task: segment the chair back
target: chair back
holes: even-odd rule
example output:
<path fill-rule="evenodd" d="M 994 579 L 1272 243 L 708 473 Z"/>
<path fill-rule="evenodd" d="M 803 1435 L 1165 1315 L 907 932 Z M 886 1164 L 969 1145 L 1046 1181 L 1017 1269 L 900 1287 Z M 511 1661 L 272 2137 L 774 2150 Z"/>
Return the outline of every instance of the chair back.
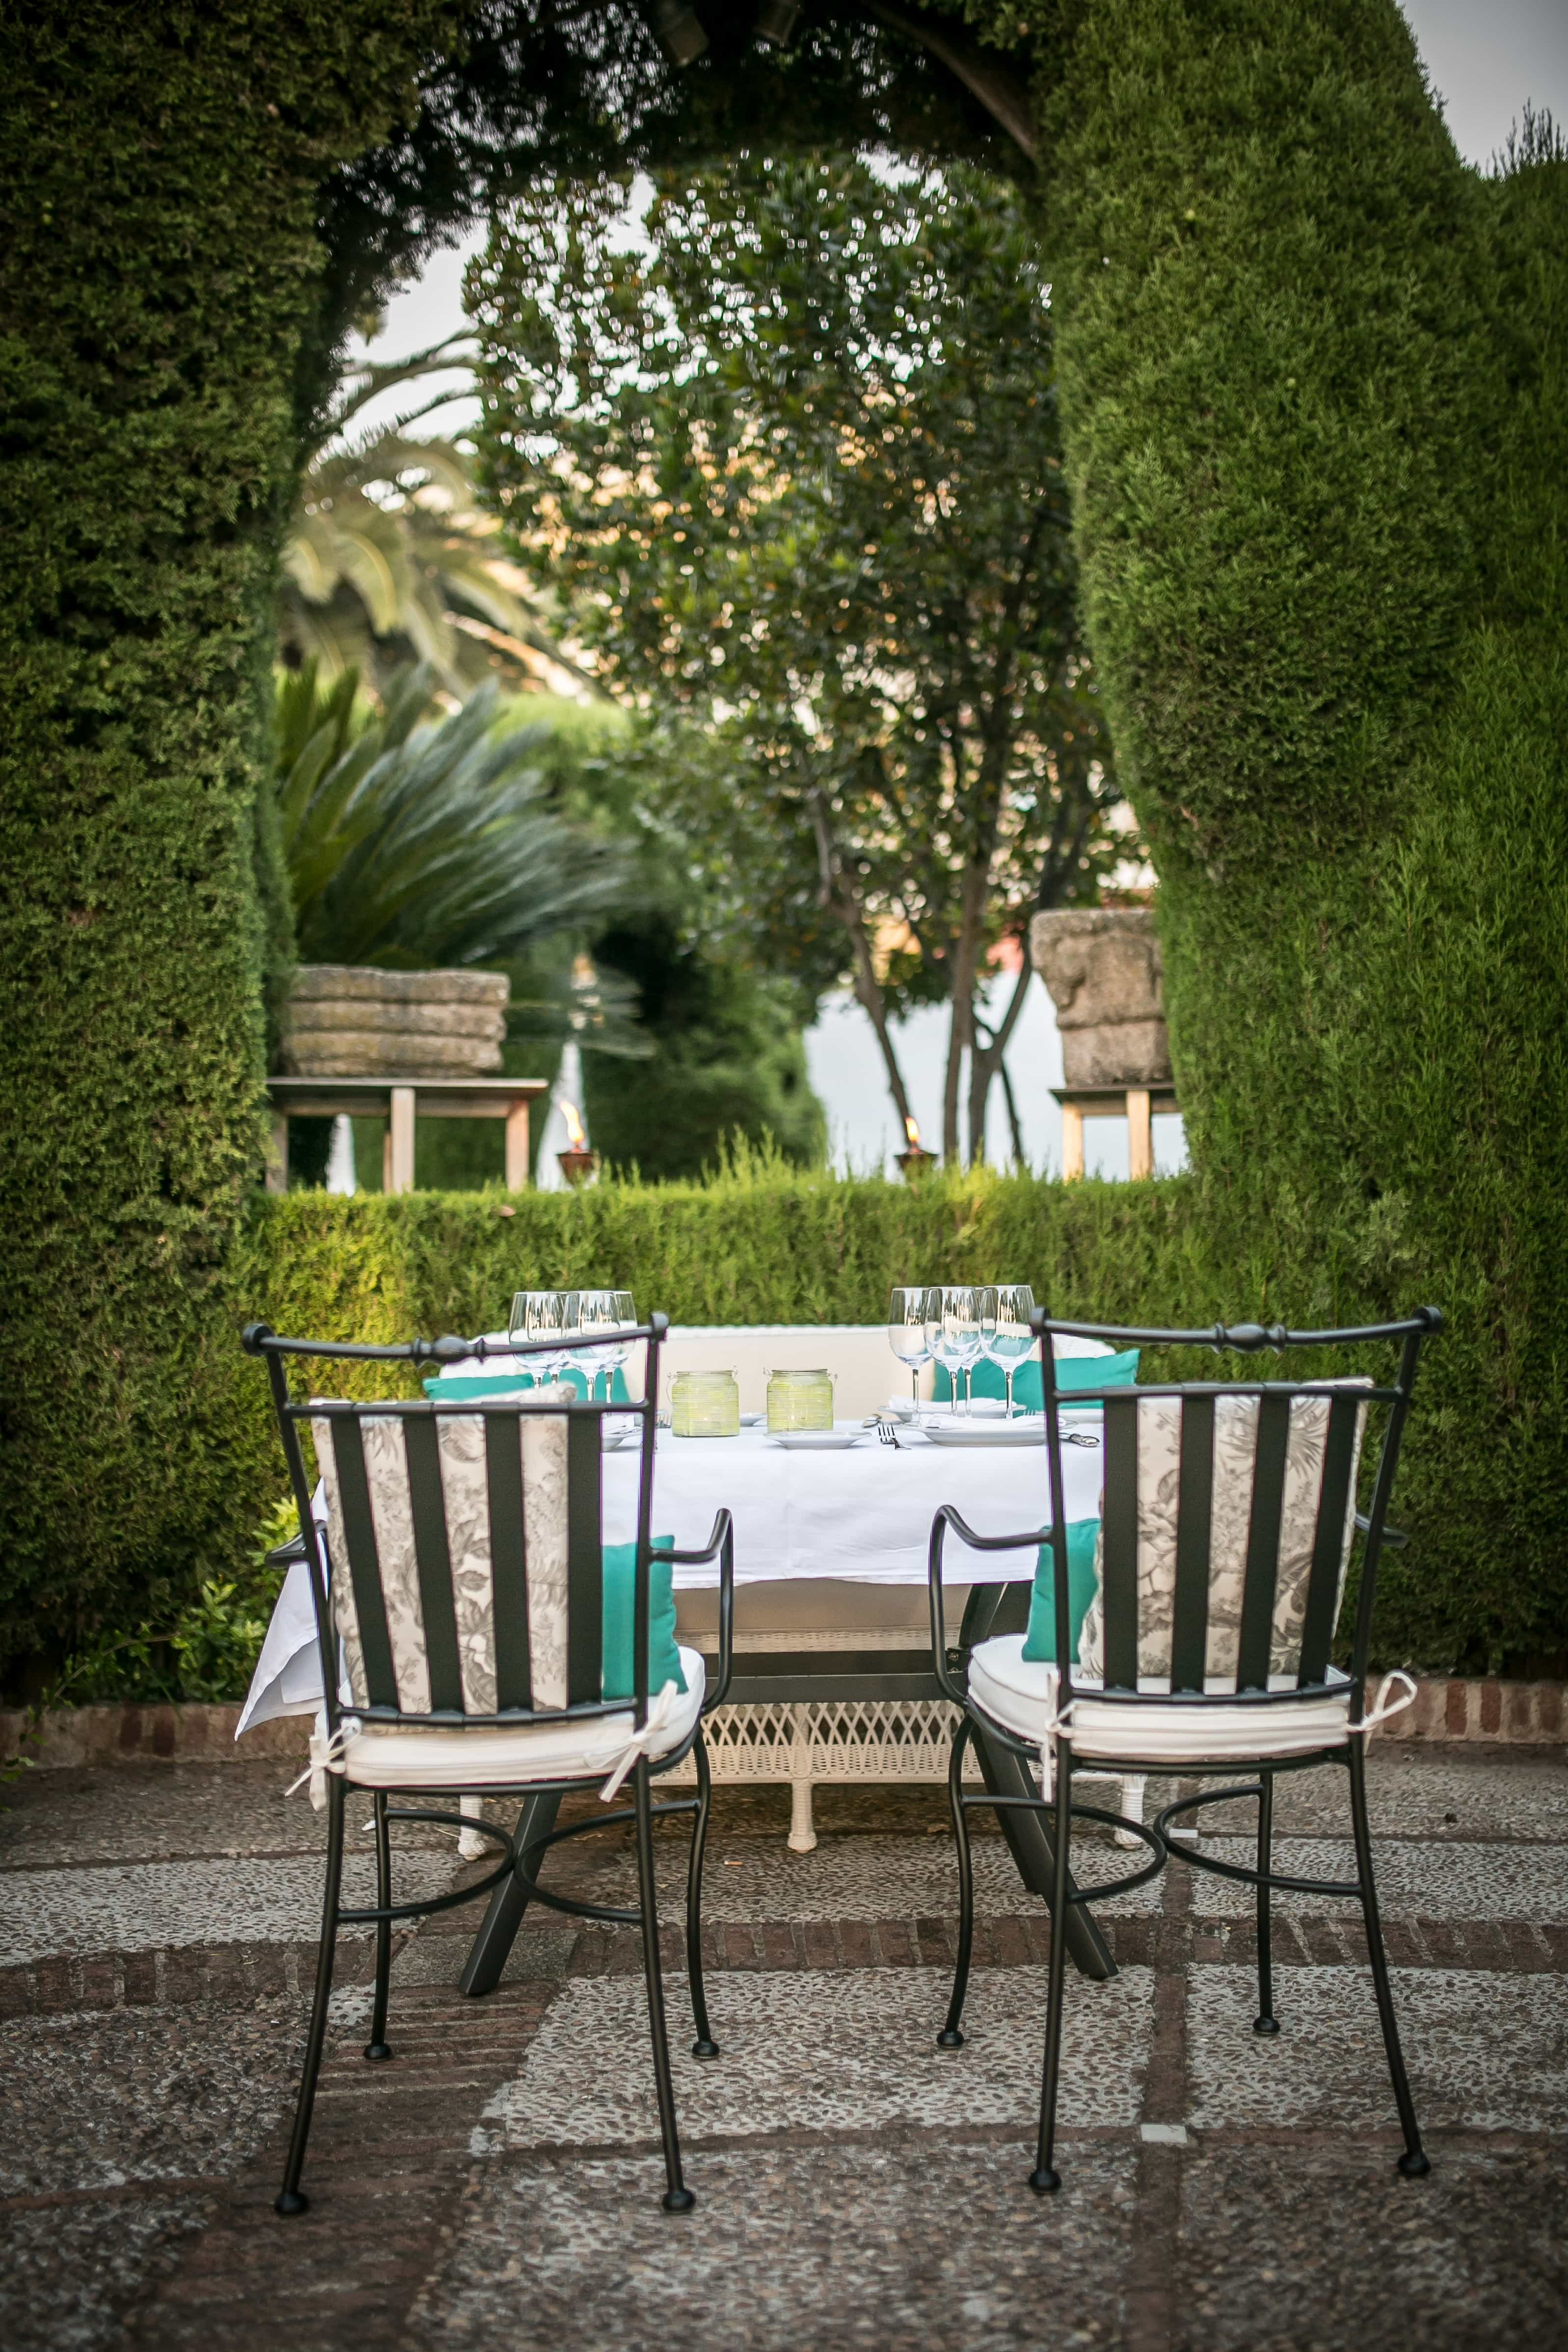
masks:
<path fill-rule="evenodd" d="M 1097 1563 L 1099 1590 L 1079 1639 L 1079 1674 L 1122 1696 L 1268 1696 L 1325 1688 L 1357 1525 L 1366 1531 L 1351 1672 L 1359 1707 L 1385 1514 L 1422 1342 L 1442 1326 L 1439 1310 L 1423 1307 L 1400 1323 L 1301 1334 L 1248 1325 L 1202 1331 L 1129 1330 L 1037 1318 L 1043 1357 L 1058 1622 L 1068 1622 L 1059 1451 L 1061 1404 L 1103 1408 L 1104 1490 Z M 1162 1384 L 1057 1394 L 1044 1336 L 1065 1331 L 1124 1346 L 1201 1346 L 1247 1352 L 1395 1343 L 1401 1350 L 1395 1381 L 1381 1387 L 1371 1377 Z M 1359 1520 L 1356 1497 L 1363 1443 L 1373 1409 L 1386 1414 L 1368 1514 Z"/>
<path fill-rule="evenodd" d="M 610 1406 L 575 1401 L 564 1386 L 451 1402 L 291 1399 L 284 1368 L 288 1357 L 447 1362 L 491 1354 L 527 1355 L 528 1346 L 454 1339 L 374 1348 L 289 1340 L 253 1325 L 243 1344 L 266 1360 L 310 1566 L 330 1723 L 347 1711 L 371 1723 L 510 1723 L 626 1709 L 627 1696 L 603 1697 L 602 1426 Z M 638 1728 L 646 1719 L 648 1669 L 647 1613 L 655 1408 L 633 1407 L 642 1421 L 633 1628 L 634 1705 Z M 310 1428 L 328 1508 L 325 1547 L 312 1511 L 300 1427 Z M 644 1394 L 656 1398 L 663 1317 L 635 1333 L 646 1349 Z M 625 1344 L 620 1332 L 597 1344 Z"/>

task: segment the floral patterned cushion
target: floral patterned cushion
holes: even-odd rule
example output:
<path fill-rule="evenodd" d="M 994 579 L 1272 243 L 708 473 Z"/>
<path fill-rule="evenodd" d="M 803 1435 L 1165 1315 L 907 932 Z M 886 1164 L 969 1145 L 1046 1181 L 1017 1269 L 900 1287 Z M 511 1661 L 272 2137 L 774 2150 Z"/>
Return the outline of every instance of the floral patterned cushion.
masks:
<path fill-rule="evenodd" d="M 436 1420 L 465 1711 L 480 1715 L 496 1711 L 497 1696 L 485 1422 L 480 1414 L 443 1413 Z M 522 1464 L 532 1703 L 540 1709 L 567 1705 L 567 1423 L 563 1415 L 518 1415 Z M 369 1415 L 359 1421 L 398 1702 L 409 1713 L 428 1712 L 431 1703 L 402 1417 Z M 369 1700 L 352 1578 L 344 1572 L 331 1579 L 331 1598 L 352 1700 L 362 1706 Z M 348 1559 L 331 1422 L 324 1416 L 311 1423 L 328 1509 L 327 1551 L 335 1562 Z"/>
<path fill-rule="evenodd" d="M 1137 1408 L 1138 1675 L 1164 1682 L 1171 1675 L 1179 1502 L 1182 1402 L 1177 1396 L 1140 1396 Z M 1205 1677 L 1234 1686 L 1237 1672 L 1241 1616 L 1258 1424 L 1258 1398 L 1227 1395 L 1215 1401 Z M 1279 1548 L 1269 1661 L 1269 1674 L 1293 1677 L 1298 1673 L 1323 1474 L 1331 1399 L 1321 1393 L 1292 1398 L 1281 1510 Z M 1079 1671 L 1092 1681 L 1104 1672 L 1103 1529 L 1096 1549 L 1097 1592 L 1084 1622 L 1079 1651 Z M 1342 1596 L 1354 1523 L 1356 1476 L 1366 1417 L 1364 1405 L 1356 1415 L 1350 1486 L 1340 1566 Z M 1331 1383 L 1336 1388 L 1366 1388 L 1371 1381 L 1359 1379 Z"/>

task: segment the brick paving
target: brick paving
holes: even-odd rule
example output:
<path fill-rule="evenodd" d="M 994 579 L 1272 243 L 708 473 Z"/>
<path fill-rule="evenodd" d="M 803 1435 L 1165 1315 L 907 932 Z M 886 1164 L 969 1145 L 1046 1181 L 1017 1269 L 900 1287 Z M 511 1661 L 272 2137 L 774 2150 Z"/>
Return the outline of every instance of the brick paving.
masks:
<path fill-rule="evenodd" d="M 635 1930 L 531 1916 L 497 1993 L 472 2003 L 453 1989 L 475 1912 L 451 1913 L 397 1940 L 387 2066 L 363 2064 L 370 1941 L 344 1939 L 300 2221 L 273 2216 L 314 1948 L 294 1906 L 321 1832 L 284 1762 L 144 1764 L 36 1772 L 5 1790 L 0 1827 L 0 2338 L 11 2351 L 130 2352 L 130 2347 L 552 2345 L 574 2352 L 668 2343 L 792 2352 L 846 2345 L 992 2352 L 1045 2343 L 1151 2352 L 1331 2352 L 1374 2331 L 1436 2347 L 1561 2341 L 1568 2287 L 1568 1763 L 1560 1751 L 1390 1744 L 1373 1752 L 1373 1810 L 1396 1993 L 1435 2169 L 1419 2184 L 1394 2176 L 1397 2144 L 1355 1907 L 1310 1898 L 1275 1914 L 1278 2042 L 1251 2035 L 1254 1928 L 1224 1884 L 1172 1865 L 1145 1902 L 1100 1913 L 1121 1977 L 1104 1988 L 1070 1979 L 1061 2197 L 1041 2205 L 1027 2191 L 1047 1922 L 987 1838 L 977 1860 L 982 1915 L 964 2052 L 934 2052 L 952 1954 L 953 1874 L 941 1791 L 822 1791 L 816 1855 L 788 1853 L 786 1794 L 721 1790 L 716 1797 L 704 1953 L 720 2063 L 690 2062 L 678 1905 L 682 1832 L 660 1833 L 665 1960 L 692 2216 L 661 2213 Z M 1316 1872 L 1343 1786 L 1326 1773 L 1281 1791 L 1281 1865 Z M 556 1850 L 560 1884 L 595 1900 L 624 1899 L 631 1854 L 616 1832 Z M 437 1828 L 411 1833 L 419 1883 L 461 1883 L 454 1840 Z M 1128 1866 L 1110 1845 L 1084 1846 L 1087 1878 Z M 1246 1834 L 1215 1810 L 1205 1839 Z"/>

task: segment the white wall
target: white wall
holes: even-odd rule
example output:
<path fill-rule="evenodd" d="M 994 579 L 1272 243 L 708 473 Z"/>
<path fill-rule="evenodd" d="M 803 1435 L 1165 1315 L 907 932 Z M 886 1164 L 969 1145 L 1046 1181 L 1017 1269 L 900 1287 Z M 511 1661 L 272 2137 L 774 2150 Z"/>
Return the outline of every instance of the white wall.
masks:
<path fill-rule="evenodd" d="M 883 1167 L 890 1173 L 903 1142 L 870 1021 L 847 993 L 826 999 L 805 1042 L 810 1081 L 824 1104 L 828 1122 L 830 1152 L 836 1167 L 865 1172 Z M 1042 982 L 1036 977 L 1006 1053 L 1028 1161 L 1037 1171 L 1060 1173 L 1060 1113 L 1047 1088 L 1062 1083 L 1062 1055 L 1054 1006 Z M 943 1008 L 926 1008 L 895 1029 L 895 1045 L 913 1112 L 927 1147 L 940 1150 L 948 1019 Z M 1086 1173 L 1124 1180 L 1129 1172 L 1125 1119 L 1086 1122 Z M 1171 1172 L 1186 1163 L 1181 1118 L 1166 1115 L 1153 1121 L 1156 1172 Z M 988 1157 L 999 1167 L 1011 1163 L 1013 1145 L 1000 1082 L 994 1086 L 987 1123 Z M 1010 995 L 1012 980 L 1004 974 L 991 984 L 997 1014 Z"/>

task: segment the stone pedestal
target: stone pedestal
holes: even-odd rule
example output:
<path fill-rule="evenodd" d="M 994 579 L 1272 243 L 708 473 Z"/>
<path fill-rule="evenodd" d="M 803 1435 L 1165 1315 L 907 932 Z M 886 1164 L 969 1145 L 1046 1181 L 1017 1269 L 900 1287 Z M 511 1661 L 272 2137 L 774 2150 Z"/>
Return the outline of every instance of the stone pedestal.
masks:
<path fill-rule="evenodd" d="M 1152 1111 L 1176 1107 L 1163 1002 L 1163 963 L 1151 908 L 1138 908 L 1053 910 L 1035 917 L 1030 934 L 1031 956 L 1053 999 L 1063 1045 L 1064 1085 L 1057 1091 L 1063 1111 L 1063 1175 L 1079 1177 L 1084 1170 L 1083 1119 L 1088 1117 L 1125 1115 L 1129 1122 L 1130 1174 L 1135 1178 L 1152 1174 Z"/>
<path fill-rule="evenodd" d="M 1067 1088 L 1105 1087 L 1170 1087 L 1172 1072 L 1163 1001 L 1163 963 L 1152 910 L 1146 908 L 1052 910 L 1035 917 L 1030 932 L 1031 956 L 1055 1003 L 1064 1051 L 1064 1084 Z"/>
<path fill-rule="evenodd" d="M 298 1077 L 439 1078 L 475 1076 L 500 1071 L 510 985 L 504 975 L 460 971 L 402 972 L 365 967 L 301 965 L 295 973 L 288 1034 L 283 1042 L 282 1074 Z"/>

